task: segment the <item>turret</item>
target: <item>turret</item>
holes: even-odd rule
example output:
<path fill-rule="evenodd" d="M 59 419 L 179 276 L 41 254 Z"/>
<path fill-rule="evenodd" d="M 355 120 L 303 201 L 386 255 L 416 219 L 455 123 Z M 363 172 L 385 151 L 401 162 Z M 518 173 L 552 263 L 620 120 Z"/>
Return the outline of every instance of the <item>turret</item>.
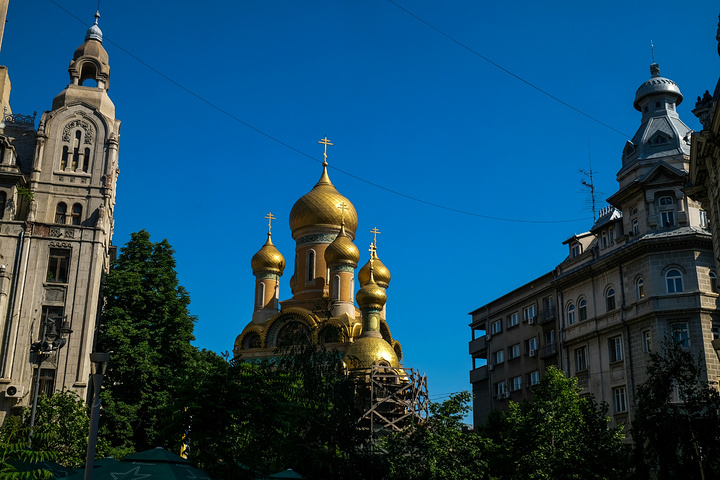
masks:
<path fill-rule="evenodd" d="M 256 279 L 254 310 L 252 323 L 263 323 L 275 315 L 279 310 L 279 280 L 283 273 L 285 266 L 285 259 L 273 244 L 271 238 L 271 222 L 275 217 L 270 213 L 264 218 L 268 218 L 268 228 L 267 241 L 256 254 L 252 257 L 251 266 Z"/>
<path fill-rule="evenodd" d="M 344 313 L 353 318 L 355 317 L 355 309 L 353 300 L 355 271 L 360 255 L 358 249 L 346 233 L 343 219 L 340 232 L 335 239 L 326 249 L 324 255 L 327 266 L 329 270 L 331 311 L 332 316 L 338 316 Z M 345 208 L 344 204 L 339 208 Z"/>

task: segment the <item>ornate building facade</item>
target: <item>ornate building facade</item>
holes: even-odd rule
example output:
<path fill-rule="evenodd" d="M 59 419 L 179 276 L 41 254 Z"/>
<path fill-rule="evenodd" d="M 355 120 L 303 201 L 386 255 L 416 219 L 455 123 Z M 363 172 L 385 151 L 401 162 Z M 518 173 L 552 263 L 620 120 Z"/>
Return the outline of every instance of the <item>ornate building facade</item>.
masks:
<path fill-rule="evenodd" d="M 507 401 L 527 398 L 547 366 L 557 365 L 570 376 L 576 377 L 582 390 L 609 404 L 614 421 L 630 423 L 636 387 L 645 381 L 650 352 L 669 336 L 704 359 L 707 380 L 716 381 L 720 368 L 712 343 L 720 334 L 716 264 L 705 210 L 684 192 L 690 167 L 690 130 L 680 119 L 675 108 L 684 98 L 674 81 L 661 76 L 658 64 L 651 65 L 651 78 L 638 88 L 633 106 L 641 113 L 640 128 L 622 150 L 622 165 L 617 175 L 619 190 L 608 199 L 609 204 L 589 231 L 567 239 L 568 255 L 554 270 L 472 312 L 470 351 L 474 364 L 470 375 L 474 393 L 474 423 L 483 423 L 492 409 L 507 407 Z"/>
<path fill-rule="evenodd" d="M 337 190 L 329 178 L 325 160 L 320 178 L 312 190 L 297 200 L 291 211 L 289 221 L 293 238 L 296 243 L 292 275 L 289 282 L 292 296 L 280 302 L 280 281 L 287 265 L 284 258 L 271 241 L 270 222 L 266 242 L 252 258 L 251 267 L 256 280 L 252 319 L 236 338 L 233 351 L 234 356 L 248 360 L 274 357 L 278 347 L 297 341 L 309 341 L 342 352 L 348 368 L 368 368 L 375 364 L 398 368 L 402 360 L 401 344 L 391 336 L 386 317 L 386 292 L 390 282 L 390 273 L 377 256 L 376 237 L 370 247 L 370 257 L 365 265 L 358 270 L 361 254 L 353 242 L 358 225 L 358 215 L 352 203 Z M 361 287 L 355 295 L 356 277 Z M 324 138 L 325 149 L 331 144 Z M 271 222 L 274 217 L 270 214 L 266 217 Z"/>
<path fill-rule="evenodd" d="M 30 405 L 35 384 L 48 393 L 65 387 L 85 397 L 90 374 L 90 360 L 100 308 L 101 282 L 109 267 L 114 250 L 111 243 L 115 202 L 120 121 L 115 118 L 115 108 L 108 95 L 110 69 L 96 13 L 95 24 L 88 29 L 84 42 L 74 52 L 69 67 L 70 83 L 53 99 L 51 110 L 43 112 L 36 129 L 34 116 L 13 114 L 9 104 L 10 84 L 7 67 L 0 68 L 0 99 L 4 113 L 0 125 L 0 387 L 4 395 L 0 400 L 0 421 L 16 407 Z"/>

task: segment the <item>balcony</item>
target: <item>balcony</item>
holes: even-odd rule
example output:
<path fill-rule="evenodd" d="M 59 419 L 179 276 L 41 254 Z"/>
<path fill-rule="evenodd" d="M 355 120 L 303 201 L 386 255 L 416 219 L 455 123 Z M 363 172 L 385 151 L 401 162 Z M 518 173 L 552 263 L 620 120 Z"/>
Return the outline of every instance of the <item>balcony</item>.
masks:
<path fill-rule="evenodd" d="M 474 383 L 486 380 L 488 379 L 488 371 L 487 364 L 478 368 L 474 369 L 470 371 L 470 383 Z"/>
<path fill-rule="evenodd" d="M 556 307 L 552 306 L 540 311 L 538 317 L 538 323 L 541 325 L 545 324 L 556 319 Z"/>
<path fill-rule="evenodd" d="M 470 355 L 481 358 L 486 358 L 486 353 L 482 353 L 487 350 L 487 338 L 484 334 L 483 336 L 477 338 L 469 342 L 469 351 Z"/>
<path fill-rule="evenodd" d="M 539 354 L 540 358 L 544 359 L 547 358 L 551 357 L 557 354 L 557 346 L 556 342 L 552 342 L 552 343 L 546 345 L 540 348 Z"/>

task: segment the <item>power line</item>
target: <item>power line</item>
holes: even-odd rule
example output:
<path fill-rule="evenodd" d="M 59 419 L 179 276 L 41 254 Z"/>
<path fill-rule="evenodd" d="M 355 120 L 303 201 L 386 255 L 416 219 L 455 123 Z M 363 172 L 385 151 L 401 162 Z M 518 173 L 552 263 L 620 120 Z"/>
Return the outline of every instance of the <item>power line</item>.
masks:
<path fill-rule="evenodd" d="M 196 93 L 157 69 L 121 46 L 103 34 L 103 41 L 111 44 L 130 57 L 150 70 L 195 98 L 230 118 L 273 141 L 299 154 L 319 163 L 322 161 L 303 151 L 263 131 Z M 587 217 L 562 220 L 535 220 L 511 218 L 491 216 L 459 209 L 428 201 L 381 185 L 336 167 L 328 166 L 333 170 L 379 189 L 415 202 L 441 209 L 469 216 L 491 220 L 520 223 L 541 224 L 550 224 L 569 223 L 588 220 Z M 53 0 L 49 1 L 82 24 L 87 23 Z M 569 105 L 568 106 L 591 118 L 593 118 Z M 417 17 L 415 17 L 433 28 L 433 27 Z M 453 38 L 443 33 L 447 38 Z M 523 80 L 526 84 L 533 85 Z"/>
<path fill-rule="evenodd" d="M 460 41 L 431 24 L 400 5 L 392 0 L 387 1 L 414 18 L 465 49 L 506 73 L 541 93 L 578 113 L 599 124 L 621 135 L 625 138 L 631 138 L 631 136 L 607 124 L 595 117 L 566 102 L 511 71 L 475 50 L 466 44 Z"/>

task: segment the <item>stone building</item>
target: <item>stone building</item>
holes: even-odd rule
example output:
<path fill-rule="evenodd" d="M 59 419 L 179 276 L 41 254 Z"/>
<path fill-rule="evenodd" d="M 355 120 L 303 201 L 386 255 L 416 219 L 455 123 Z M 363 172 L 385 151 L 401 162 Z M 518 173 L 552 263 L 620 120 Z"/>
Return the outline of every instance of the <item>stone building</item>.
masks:
<path fill-rule="evenodd" d="M 706 214 L 698 202 L 684 194 L 690 166 L 690 129 L 680 120 L 675 107 L 684 99 L 676 83 L 660 75 L 659 65 L 652 64 L 650 77 L 636 92 L 634 106 L 641 114 L 640 126 L 632 140 L 626 142 L 622 152 L 622 165 L 617 175 L 619 187 L 590 230 L 565 240 L 569 254 L 554 270 L 472 312 L 470 352 L 475 363 L 470 375 L 475 395 L 474 423 L 481 424 L 492 409 L 506 407 L 508 399 L 517 400 L 531 395 L 531 388 L 548 365 L 557 365 L 569 375 L 576 377 L 582 390 L 609 404 L 615 422 L 631 422 L 635 388 L 645 380 L 649 353 L 668 335 L 704 358 L 708 379 L 716 380 L 720 365 L 711 343 L 720 331 L 716 282 L 717 277 Z"/>
<path fill-rule="evenodd" d="M 114 252 L 111 243 L 117 172 L 120 121 L 115 118 L 115 108 L 108 95 L 110 69 L 96 13 L 95 24 L 88 29 L 84 42 L 74 51 L 69 67 L 70 83 L 52 100 L 52 108 L 41 115 L 37 129 L 35 115 L 13 114 L 9 104 L 11 86 L 7 68 L 0 66 L 0 100 L 4 114 L 0 126 L 0 389 L 0 421 L 16 407 L 29 405 L 38 374 L 40 388 L 48 393 L 65 387 L 85 398 L 90 372 L 89 355 L 92 351 L 98 315 L 101 284 Z M 31 351 L 31 345 L 41 340 L 44 332 L 56 348 L 46 344 L 44 355 Z"/>
<path fill-rule="evenodd" d="M 300 341 L 310 341 L 342 352 L 349 368 L 368 368 L 374 364 L 397 368 L 402 362 L 401 344 L 391 336 L 386 317 L 386 292 L 390 282 L 390 273 L 377 256 L 376 238 L 370 246 L 370 258 L 364 266 L 357 271 L 360 253 L 353 242 L 358 224 L 358 215 L 352 203 L 337 191 L 329 179 L 326 160 L 320 178 L 314 187 L 294 204 L 289 217 L 291 232 L 296 244 L 292 275 L 289 282 L 292 296 L 280 302 L 280 281 L 285 269 L 285 259 L 273 244 L 269 227 L 266 242 L 252 258 L 251 265 L 256 281 L 252 319 L 236 338 L 233 351 L 234 356 L 249 360 L 275 357 L 277 347 Z M 355 278 L 362 288 L 355 294 Z M 270 213 L 266 218 L 274 219 Z"/>

